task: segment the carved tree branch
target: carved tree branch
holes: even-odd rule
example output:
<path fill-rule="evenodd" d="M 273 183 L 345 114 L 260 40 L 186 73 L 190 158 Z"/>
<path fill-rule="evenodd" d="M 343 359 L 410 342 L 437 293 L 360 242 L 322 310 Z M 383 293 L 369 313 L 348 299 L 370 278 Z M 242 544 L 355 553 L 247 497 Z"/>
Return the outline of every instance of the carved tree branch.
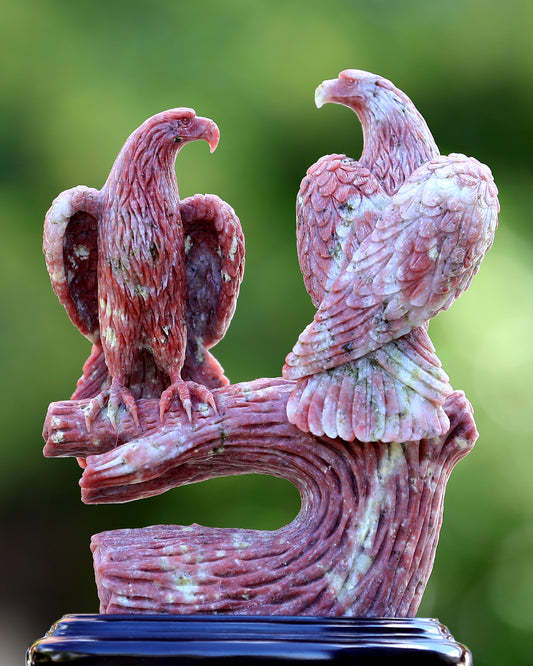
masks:
<path fill-rule="evenodd" d="M 278 378 L 227 386 L 214 391 L 219 413 L 196 411 L 191 424 L 181 410 L 169 413 L 163 426 L 159 421 L 158 400 L 139 400 L 140 434 L 127 413 L 122 414 L 117 433 L 102 414 L 87 433 L 83 411 L 89 401 L 69 401 L 50 404 L 44 430 L 46 456 L 74 456 L 87 459 L 80 485 L 86 503 L 129 501 L 161 493 L 171 488 L 220 476 L 250 473 L 270 474 L 291 481 L 299 490 L 303 506 L 294 521 L 276 531 L 165 526 L 110 531 L 95 535 L 91 540 L 102 613 L 140 612 L 329 615 L 409 617 L 415 615 L 431 571 L 440 529 L 446 483 L 454 465 L 470 451 L 477 437 L 471 406 L 462 392 L 453 392 L 444 406 L 451 423 L 449 432 L 441 438 L 403 444 L 345 442 L 306 434 L 287 422 L 286 403 L 294 384 Z"/>

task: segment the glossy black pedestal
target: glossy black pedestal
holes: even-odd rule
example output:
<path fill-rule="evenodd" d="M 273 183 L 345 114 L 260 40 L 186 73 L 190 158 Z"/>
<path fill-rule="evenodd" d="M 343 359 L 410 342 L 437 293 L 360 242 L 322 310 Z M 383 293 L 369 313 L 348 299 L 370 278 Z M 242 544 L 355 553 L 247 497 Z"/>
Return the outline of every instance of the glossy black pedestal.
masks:
<path fill-rule="evenodd" d="M 468 649 L 456 642 L 445 627 L 434 619 L 377 619 L 235 616 L 103 615 L 67 615 L 52 626 L 48 633 L 29 648 L 27 655 L 27 666 L 50 664 L 74 664 L 81 666 L 155 666 L 276 665 L 324 664 L 370 666 L 385 664 L 397 666 L 410 665 L 472 665 L 472 658 Z"/>

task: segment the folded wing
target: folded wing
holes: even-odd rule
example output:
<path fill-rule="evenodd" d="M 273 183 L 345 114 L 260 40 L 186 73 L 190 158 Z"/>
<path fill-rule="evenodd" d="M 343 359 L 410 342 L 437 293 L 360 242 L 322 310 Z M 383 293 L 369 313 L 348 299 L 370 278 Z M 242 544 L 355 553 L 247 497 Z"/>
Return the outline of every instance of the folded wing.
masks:
<path fill-rule="evenodd" d="M 389 199 L 377 180 L 368 169 L 359 165 L 357 161 L 343 155 L 334 154 L 322 157 L 309 169 L 301 184 L 296 203 L 297 231 L 297 246 L 300 265 L 306 288 L 317 309 L 335 280 L 344 269 L 361 242 L 373 229 L 376 221 Z"/>
<path fill-rule="evenodd" d="M 361 244 L 347 267 L 334 282 L 311 323 L 302 333 L 286 361 L 284 376 L 289 379 L 295 379 L 357 359 L 410 331 L 448 307 L 458 295 L 468 287 L 493 239 L 498 213 L 497 192 L 489 169 L 474 159 L 455 154 L 432 160 L 415 171 L 384 210 L 373 231 Z"/>
<path fill-rule="evenodd" d="M 43 247 L 47 267 L 54 291 L 65 308 L 72 322 L 89 340 L 96 342 L 99 338 L 97 267 L 98 250 L 97 243 L 97 229 L 100 210 L 100 194 L 97 189 L 79 186 L 62 193 L 55 199 L 45 217 Z"/>
<path fill-rule="evenodd" d="M 215 388 L 228 383 L 221 366 L 208 350 L 221 340 L 228 328 L 234 313 L 244 270 L 244 238 L 239 220 L 232 207 L 217 196 L 210 194 L 198 194 L 182 201 L 180 208 L 184 228 L 187 283 L 187 348 L 182 377 L 203 384 L 209 388 Z"/>

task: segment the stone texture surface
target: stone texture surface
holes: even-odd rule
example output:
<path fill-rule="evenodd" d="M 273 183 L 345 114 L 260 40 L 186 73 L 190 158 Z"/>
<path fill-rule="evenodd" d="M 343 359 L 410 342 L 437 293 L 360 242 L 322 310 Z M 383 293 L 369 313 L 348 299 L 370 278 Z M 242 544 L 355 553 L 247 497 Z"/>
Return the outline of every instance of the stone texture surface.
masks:
<path fill-rule="evenodd" d="M 466 289 L 492 243 L 499 207 L 491 170 L 465 155 L 441 156 L 425 122 L 407 96 L 384 78 L 349 69 L 318 87 L 316 101 L 342 103 L 355 110 L 363 126 L 364 148 L 360 161 L 338 154 L 323 157 L 307 171 L 297 198 L 297 245 L 304 283 L 318 311 L 287 357 L 282 378 L 263 379 L 232 385 L 209 350 L 224 336 L 233 315 L 244 267 L 244 237 L 234 209 L 214 195 L 196 195 L 180 202 L 174 167 L 177 152 L 186 142 L 205 138 L 213 151 L 220 137 L 216 124 L 184 106 L 150 117 L 126 141 L 102 190 L 78 186 L 59 195 L 46 215 L 43 247 L 52 285 L 73 323 L 94 345 L 71 400 L 50 404 L 44 427 L 46 457 L 75 456 L 82 467 L 81 492 L 85 503 L 116 503 L 142 499 L 179 486 L 222 476 L 255 473 L 275 475 L 294 483 L 301 495 L 301 510 L 291 523 L 275 531 L 160 525 L 95 534 L 91 544 L 102 613 L 207 613 L 381 617 L 410 617 L 415 615 L 431 571 L 441 524 L 446 483 L 455 464 L 468 453 L 478 438 L 471 407 L 463 393 L 452 389 L 428 334 L 428 320 L 449 306 Z"/>
<path fill-rule="evenodd" d="M 298 256 L 306 288 L 317 310 L 313 321 L 304 329 L 286 360 L 282 376 L 298 381 L 288 404 L 288 419 L 302 430 L 315 434 L 361 441 L 403 442 L 445 434 L 449 426 L 443 406 L 452 389 L 427 333 L 427 321 L 449 307 L 467 287 L 493 241 L 499 207 L 496 188 L 490 170 L 475 159 L 456 154 L 442 157 L 426 123 L 408 96 L 382 76 L 359 70 L 344 70 L 337 79 L 325 81 L 315 90 L 317 106 L 330 102 L 346 105 L 356 113 L 363 128 L 364 146 L 359 161 L 340 154 L 325 155 L 309 168 L 301 184 L 296 203 Z"/>
<path fill-rule="evenodd" d="M 224 475 L 251 473 L 271 474 L 294 482 L 302 498 L 301 510 L 293 522 L 275 531 L 161 525 L 139 529 L 116 530 L 95 535 L 92 541 L 97 586 L 103 613 L 206 613 L 331 615 L 408 617 L 415 614 L 431 571 L 441 523 L 445 486 L 453 466 L 468 453 L 478 436 L 469 403 L 461 392 L 453 392 L 444 405 L 451 425 L 447 436 L 404 444 L 346 442 L 304 433 L 286 420 L 286 402 L 295 384 L 278 378 L 261 380 L 214 389 L 219 414 L 196 410 L 191 423 L 181 408 L 170 411 L 165 424 L 160 425 L 157 399 L 138 400 L 141 437 L 127 411 L 120 411 L 120 439 L 103 413 L 87 433 L 84 415 L 88 400 L 59 402 L 50 405 L 45 425 L 45 456 L 80 456 L 86 464 L 81 481 L 84 502 L 122 502 L 147 497 L 181 485 Z"/>
<path fill-rule="evenodd" d="M 54 201 L 45 218 L 43 248 L 53 288 L 75 326 L 94 343 L 93 353 L 78 386 L 76 397 L 89 396 L 93 399 L 85 414 L 89 426 L 105 406 L 115 422 L 120 408 L 125 406 L 137 420 L 137 400 L 142 397 L 159 397 L 161 419 L 175 397 L 183 404 L 190 416 L 195 396 L 214 407 L 209 389 L 229 383 L 220 365 L 208 350 L 223 337 L 233 316 L 244 268 L 244 239 L 239 220 L 232 208 L 214 194 L 196 195 L 180 201 L 174 164 L 179 151 L 188 142 L 204 139 L 214 151 L 219 139 L 219 129 L 212 120 L 197 116 L 192 108 L 180 107 L 155 114 L 134 131 L 123 146 L 101 190 L 80 186 L 64 191 Z"/>

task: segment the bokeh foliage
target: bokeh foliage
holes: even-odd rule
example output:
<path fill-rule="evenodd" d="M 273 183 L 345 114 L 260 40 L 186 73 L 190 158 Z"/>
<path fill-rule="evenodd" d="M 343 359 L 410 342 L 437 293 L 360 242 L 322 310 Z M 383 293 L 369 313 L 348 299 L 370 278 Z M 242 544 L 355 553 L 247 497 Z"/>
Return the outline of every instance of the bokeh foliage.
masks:
<path fill-rule="evenodd" d="M 191 3 L 177 0 L 0 0 L 0 221 L 1 321 L 0 336 L 2 464 L 0 468 L 3 592 L 0 609 L 3 651 L 23 649 L 63 612 L 97 612 L 88 541 L 91 534 L 104 529 L 168 522 L 274 528 L 291 519 L 299 508 L 295 490 L 283 481 L 253 477 L 218 480 L 124 506 L 84 507 L 79 500 L 76 462 L 42 459 L 40 431 L 48 402 L 68 397 L 90 347 L 69 322 L 50 287 L 41 252 L 42 219 L 55 194 L 78 183 L 100 188 L 123 141 L 145 118 L 165 108 L 186 105 L 217 120 L 222 139 L 214 156 L 202 145 L 187 146 L 176 163 L 181 195 L 214 191 L 232 204 L 240 216 L 247 240 L 247 268 L 235 320 L 216 352 L 232 381 L 279 375 L 284 358 L 313 311 L 299 275 L 294 238 L 294 199 L 305 169 L 325 152 L 360 153 L 362 137 L 355 116 L 340 106 L 315 110 L 312 93 L 319 82 L 350 66 L 386 75 L 410 95 L 427 120 L 443 153 L 456 151 L 474 155 L 491 166 L 500 189 L 502 210 L 497 241 L 469 293 L 431 324 L 432 337 L 454 386 L 465 390 L 475 409 L 480 438 L 474 452 L 458 466 L 449 483 L 441 541 L 421 614 L 440 617 L 473 651 L 478 665 L 529 663 L 533 626 L 533 454 L 531 449 L 533 288 L 531 211 L 533 67 L 533 4 L 519 0 L 452 0 L 436 3 L 419 0 L 199 0 Z"/>

